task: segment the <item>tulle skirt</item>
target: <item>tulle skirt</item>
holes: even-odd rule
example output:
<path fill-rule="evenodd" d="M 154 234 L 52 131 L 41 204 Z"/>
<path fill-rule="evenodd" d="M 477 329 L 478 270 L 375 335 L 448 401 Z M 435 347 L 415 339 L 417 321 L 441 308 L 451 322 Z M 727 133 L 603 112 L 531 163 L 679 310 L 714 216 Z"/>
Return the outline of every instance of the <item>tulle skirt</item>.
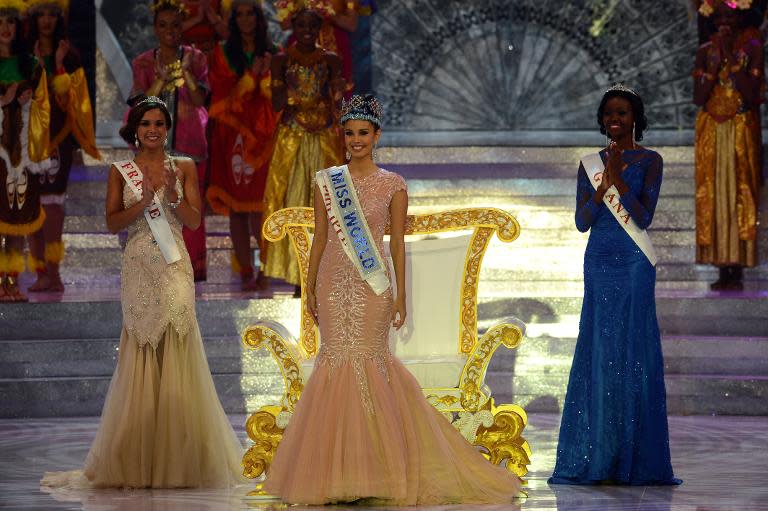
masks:
<path fill-rule="evenodd" d="M 289 503 L 320 504 L 368 499 L 394 505 L 470 503 L 510 503 L 520 492 L 520 479 L 505 469 L 492 465 L 438 412 L 425 399 L 417 381 L 397 359 L 391 358 L 385 375 L 372 359 L 358 364 L 344 363 L 333 369 L 323 363 L 316 367 L 308 382 L 269 469 L 264 489 Z M 372 414 L 367 412 L 360 386 L 360 377 L 365 379 L 373 410 Z M 359 375 L 354 365 L 363 370 Z"/>
<path fill-rule="evenodd" d="M 219 401 L 205 355 L 199 330 L 196 324 L 184 339 L 170 326 L 156 348 L 148 344 L 142 347 L 123 329 L 120 343 L 118 363 L 110 385 L 97 434 L 87 457 L 84 470 L 45 474 L 40 485 L 52 487 L 89 488 L 206 488 L 227 487 L 244 481 L 241 472 L 242 448 Z"/>

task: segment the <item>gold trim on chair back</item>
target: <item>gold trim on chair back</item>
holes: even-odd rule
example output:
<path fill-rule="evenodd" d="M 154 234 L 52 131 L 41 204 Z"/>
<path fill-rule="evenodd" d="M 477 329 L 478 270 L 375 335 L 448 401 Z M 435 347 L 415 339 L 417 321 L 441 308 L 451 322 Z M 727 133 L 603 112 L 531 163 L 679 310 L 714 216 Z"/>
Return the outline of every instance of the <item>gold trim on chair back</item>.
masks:
<path fill-rule="evenodd" d="M 469 354 L 477 344 L 477 303 L 479 275 L 483 258 L 489 242 L 494 233 L 504 242 L 514 241 L 520 234 L 519 224 L 511 214 L 495 208 L 465 208 L 430 214 L 408 215 L 406 222 L 406 235 L 421 235 L 474 229 L 465 259 L 464 273 L 462 277 L 460 331 L 458 347 L 460 353 Z M 319 334 L 307 307 L 304 292 L 309 261 L 310 239 L 309 229 L 314 227 L 314 212 L 312 208 L 295 207 L 278 210 L 268 217 L 262 228 L 263 237 L 271 242 L 276 242 L 288 235 L 299 260 L 302 290 L 301 297 L 301 330 L 299 344 L 308 358 L 317 354 Z"/>

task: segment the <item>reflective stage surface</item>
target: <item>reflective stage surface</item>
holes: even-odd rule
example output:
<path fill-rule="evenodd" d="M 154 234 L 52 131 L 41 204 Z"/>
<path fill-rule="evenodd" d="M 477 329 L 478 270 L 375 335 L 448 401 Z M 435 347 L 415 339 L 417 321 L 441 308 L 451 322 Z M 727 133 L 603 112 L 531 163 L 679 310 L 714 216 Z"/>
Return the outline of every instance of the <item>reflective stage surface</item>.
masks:
<path fill-rule="evenodd" d="M 551 414 L 532 414 L 526 435 L 534 452 L 528 484 L 529 497 L 513 505 L 483 506 L 462 505 L 434 507 L 428 509 L 455 510 L 483 509 L 642 511 L 723 511 L 768 509 L 768 491 L 764 479 L 768 446 L 768 417 L 670 416 L 671 449 L 676 475 L 685 481 L 680 487 L 598 487 L 548 486 L 546 480 L 553 468 L 559 417 Z M 229 490 L 107 490 L 42 492 L 37 484 L 44 471 L 76 469 L 81 465 L 96 430 L 98 418 L 72 419 L 24 419 L 0 420 L 0 508 L 8 509 L 122 511 L 135 510 L 173 511 L 261 509 L 280 509 L 286 507 L 278 503 L 247 497 L 253 485 Z M 245 417 L 232 415 L 232 423 L 243 439 Z M 328 509 L 374 509 L 362 506 L 335 506 Z"/>

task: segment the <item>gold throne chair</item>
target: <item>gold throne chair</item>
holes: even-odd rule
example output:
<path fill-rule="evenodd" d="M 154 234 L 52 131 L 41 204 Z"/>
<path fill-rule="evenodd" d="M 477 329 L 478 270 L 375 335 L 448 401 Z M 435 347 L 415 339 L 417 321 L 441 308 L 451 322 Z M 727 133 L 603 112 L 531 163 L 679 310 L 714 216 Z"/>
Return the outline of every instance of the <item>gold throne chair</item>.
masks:
<path fill-rule="evenodd" d="M 500 346 L 513 349 L 520 345 L 526 326 L 515 318 L 506 319 L 478 336 L 477 317 L 478 284 L 482 261 L 494 232 L 502 242 L 511 242 L 518 237 L 520 228 L 515 218 L 506 212 L 491 208 L 470 208 L 418 215 L 408 215 L 406 227 L 406 257 L 408 316 L 404 328 L 391 334 L 391 349 L 418 380 L 428 401 L 494 464 L 501 464 L 521 478 L 527 473 L 531 451 L 522 434 L 527 422 L 527 415 L 521 407 L 513 404 L 496 404 L 484 380 L 491 357 Z M 297 340 L 279 323 L 267 321 L 251 325 L 242 333 L 242 341 L 252 349 L 268 349 L 281 372 L 286 387 L 281 402 L 261 407 L 246 420 L 246 431 L 253 443 L 243 457 L 244 476 L 255 479 L 266 473 L 310 373 L 320 344 L 319 333 L 308 311 L 303 291 L 308 268 L 311 237 L 309 230 L 315 226 L 313 208 L 286 208 L 273 213 L 263 225 L 263 234 L 268 241 L 275 242 L 288 236 L 298 258 L 302 283 L 300 332 Z"/>

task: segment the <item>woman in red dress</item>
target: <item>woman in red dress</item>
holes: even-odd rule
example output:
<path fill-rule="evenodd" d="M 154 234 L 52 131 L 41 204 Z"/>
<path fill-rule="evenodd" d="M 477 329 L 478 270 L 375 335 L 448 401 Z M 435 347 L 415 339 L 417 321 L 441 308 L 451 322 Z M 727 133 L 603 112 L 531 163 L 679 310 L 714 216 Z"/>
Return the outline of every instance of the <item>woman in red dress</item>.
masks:
<path fill-rule="evenodd" d="M 212 89 L 212 98 L 209 114 L 213 124 L 211 139 L 211 175 L 207 198 L 214 212 L 229 216 L 231 237 L 234 251 L 233 266 L 241 275 L 243 290 L 253 290 L 262 285 L 261 278 L 255 280 L 250 242 L 251 235 L 260 240 L 261 212 L 267 173 L 272 151 L 277 115 L 271 107 L 270 74 L 271 57 L 277 49 L 268 35 L 266 18 L 260 5 L 254 0 L 234 0 L 229 20 L 229 38 L 215 48 L 211 56 L 209 77 Z"/>

